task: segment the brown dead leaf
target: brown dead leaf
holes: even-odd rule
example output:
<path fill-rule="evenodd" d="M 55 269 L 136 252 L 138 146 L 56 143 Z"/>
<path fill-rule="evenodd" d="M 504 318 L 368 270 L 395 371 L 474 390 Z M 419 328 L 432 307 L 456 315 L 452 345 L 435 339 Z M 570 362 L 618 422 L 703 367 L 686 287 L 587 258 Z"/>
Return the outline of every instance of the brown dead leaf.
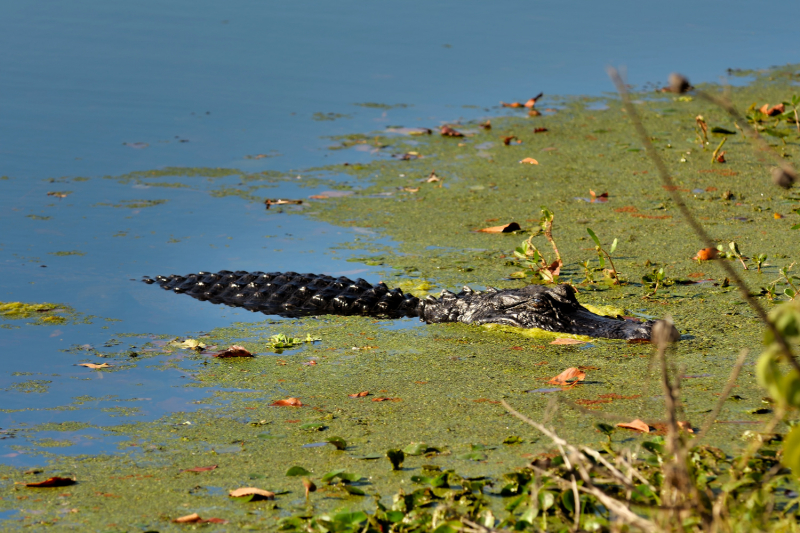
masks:
<path fill-rule="evenodd" d="M 267 210 L 273 205 L 301 205 L 304 201 L 300 200 L 276 199 L 267 199 L 264 201 Z"/>
<path fill-rule="evenodd" d="M 519 224 L 515 222 L 510 223 L 505 225 L 500 226 L 496 226 L 484 228 L 477 230 L 478 232 L 491 233 L 508 233 L 522 229 Z"/>
<path fill-rule="evenodd" d="M 781 114 L 785 111 L 785 107 L 783 103 L 770 107 L 769 104 L 765 104 L 758 110 L 762 113 L 769 116 L 775 116 Z"/>
<path fill-rule="evenodd" d="M 569 338 L 557 338 L 549 344 L 558 345 L 569 345 L 582 344 L 586 342 L 581 340 Z"/>
<path fill-rule="evenodd" d="M 528 157 L 519 161 L 519 163 L 523 163 L 528 164 L 537 165 L 539 164 L 537 160 L 533 158 Z"/>
<path fill-rule="evenodd" d="M 421 189 L 418 187 L 403 187 L 403 189 L 402 190 L 406 192 L 415 193 L 419 191 Z"/>
<path fill-rule="evenodd" d="M 302 363 L 302 365 L 307 366 L 315 366 L 318 364 L 316 360 L 312 360 Z"/>
<path fill-rule="evenodd" d="M 386 401 L 399 402 L 403 400 L 400 398 L 382 397 L 378 397 L 371 400 L 374 402 L 382 402 Z"/>
<path fill-rule="evenodd" d="M 690 422 L 686 421 L 678 421 L 677 424 L 678 428 L 683 430 L 689 433 L 694 433 L 694 430 Z"/>
<path fill-rule="evenodd" d="M 492 126 L 490 121 L 488 118 L 486 121 L 478 125 L 482 128 L 487 130 L 491 130 Z"/>
<path fill-rule="evenodd" d="M 455 137 L 463 137 L 464 135 L 451 127 L 446 125 L 445 125 L 440 128 L 440 133 L 442 136 Z"/>
<path fill-rule="evenodd" d="M 243 487 L 233 490 L 229 491 L 229 496 L 235 498 L 252 495 L 257 496 L 252 499 L 254 500 L 259 499 L 273 500 L 275 497 L 275 493 L 273 492 L 253 487 Z"/>
<path fill-rule="evenodd" d="M 775 212 L 773 214 L 773 218 L 776 219 L 781 219 L 785 218 L 782 214 Z"/>
<path fill-rule="evenodd" d="M 98 364 L 90 363 L 84 363 L 76 365 L 92 369 L 99 369 L 108 368 L 112 366 L 112 365 L 105 363 Z"/>
<path fill-rule="evenodd" d="M 201 522 L 208 523 L 223 524 L 227 524 L 228 522 L 227 520 L 219 518 L 214 517 L 203 520 Z"/>
<path fill-rule="evenodd" d="M 528 112 L 528 116 L 532 117 L 539 116 L 541 115 L 541 111 L 540 113 L 538 110 L 530 108 Z"/>
<path fill-rule="evenodd" d="M 706 248 L 699 250 L 696 254 L 692 259 L 700 261 L 705 261 L 712 260 L 716 258 L 718 254 L 718 250 L 714 248 Z"/>
<path fill-rule="evenodd" d="M 438 182 L 441 181 L 441 177 L 440 179 L 435 173 L 435 171 L 432 171 L 426 180 L 426 183 Z"/>
<path fill-rule="evenodd" d="M 328 196 L 323 194 L 320 194 L 316 195 L 312 195 L 308 197 L 311 199 L 327 199 L 330 197 Z"/>
<path fill-rule="evenodd" d="M 607 202 L 609 196 L 607 192 L 601 193 L 603 194 L 598 195 L 592 190 L 590 190 L 591 202 L 594 203 L 594 202 L 603 203 Z"/>
<path fill-rule="evenodd" d="M 524 105 L 524 107 L 531 109 L 534 107 L 538 99 L 539 99 L 543 96 L 543 92 L 540 92 L 540 93 L 532 98 L 529 99 Z"/>
<path fill-rule="evenodd" d="M 55 192 L 49 192 L 48 191 L 47 196 L 52 196 L 60 198 L 65 198 L 71 193 L 65 192 L 57 192 L 53 191 Z"/>
<path fill-rule="evenodd" d="M 182 516 L 171 521 L 174 523 L 194 523 L 202 521 L 201 517 L 196 513 L 191 513 L 193 514 Z"/>
<path fill-rule="evenodd" d="M 274 402 L 269 406 L 284 406 L 299 407 L 304 406 L 298 398 L 290 397 L 290 398 L 279 400 Z"/>
<path fill-rule="evenodd" d="M 210 465 L 212 466 L 199 467 L 195 467 L 182 470 L 180 471 L 183 472 L 203 472 L 215 470 L 218 466 L 216 465 Z"/>
<path fill-rule="evenodd" d="M 534 129 L 534 133 L 541 133 L 549 131 L 548 128 L 540 127 L 538 127 Z"/>
<path fill-rule="evenodd" d="M 221 352 L 216 353 L 211 355 L 213 357 L 220 358 L 243 357 L 254 357 L 252 353 L 242 346 L 238 345 L 232 345 L 227 349 Z"/>
<path fill-rule="evenodd" d="M 502 403 L 500 401 L 492 400 L 485 398 L 478 398 L 480 399 L 472 400 L 472 401 L 476 403 L 485 403 L 498 404 Z"/>
<path fill-rule="evenodd" d="M 726 151 L 721 151 L 716 158 L 716 161 L 719 163 L 726 163 L 726 161 L 725 157 Z"/>
<path fill-rule="evenodd" d="M 513 140 L 517 139 L 517 137 L 512 135 L 513 136 L 509 136 L 503 137 L 503 144 L 507 146 L 510 145 Z"/>
<path fill-rule="evenodd" d="M 517 102 L 507 103 L 502 101 L 500 103 L 502 107 L 515 108 L 519 108 L 523 107 L 523 103 Z"/>
<path fill-rule="evenodd" d="M 369 391 L 363 391 L 358 393 L 347 395 L 351 398 L 359 398 L 367 396 L 370 394 Z"/>
<path fill-rule="evenodd" d="M 25 483 L 25 487 L 38 488 L 60 487 L 73 485 L 77 483 L 74 478 L 57 477 L 52 477 L 42 481 L 38 482 Z"/>
<path fill-rule="evenodd" d="M 617 427 L 634 430 L 645 433 L 650 433 L 650 426 L 644 422 L 638 419 L 632 421 L 627 423 L 618 423 Z"/>
<path fill-rule="evenodd" d="M 548 384 L 559 385 L 563 386 L 568 385 L 572 386 L 585 379 L 586 374 L 585 372 L 574 367 L 570 367 L 558 375 L 547 382 Z"/>

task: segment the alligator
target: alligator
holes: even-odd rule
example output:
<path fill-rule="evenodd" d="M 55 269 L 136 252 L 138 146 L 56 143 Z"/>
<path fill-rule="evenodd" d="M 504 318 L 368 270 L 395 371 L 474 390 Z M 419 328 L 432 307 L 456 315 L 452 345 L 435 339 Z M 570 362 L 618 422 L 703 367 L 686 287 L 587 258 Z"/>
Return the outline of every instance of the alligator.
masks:
<path fill-rule="evenodd" d="M 295 272 L 271 273 L 223 270 L 217 273 L 201 272 L 184 276 L 179 275 L 146 277 L 142 281 L 149 284 L 158 283 L 163 289 L 186 294 L 199 300 L 243 308 L 256 312 L 294 318 L 312 315 L 364 315 L 383 318 L 418 317 L 427 323 L 460 322 L 468 324 L 499 324 L 522 328 L 539 328 L 547 331 L 615 339 L 650 340 L 655 321 L 641 322 L 620 317 L 606 317 L 591 312 L 577 301 L 574 288 L 566 283 L 553 286 L 531 285 L 517 289 L 474 291 L 466 286 L 458 294 L 444 290 L 438 299 L 432 296 L 422 299 L 405 293 L 399 288 L 390 289 L 383 282 L 373 285 L 364 280 L 313 274 L 299 274 Z M 680 337 L 670 324 L 672 341 Z"/>

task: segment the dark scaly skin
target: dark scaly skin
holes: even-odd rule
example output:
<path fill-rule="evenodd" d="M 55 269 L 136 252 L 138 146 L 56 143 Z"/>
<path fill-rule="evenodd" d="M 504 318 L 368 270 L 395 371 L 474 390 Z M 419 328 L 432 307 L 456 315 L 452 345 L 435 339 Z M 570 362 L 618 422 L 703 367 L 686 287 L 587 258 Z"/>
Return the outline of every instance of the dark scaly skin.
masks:
<path fill-rule="evenodd" d="M 187 294 L 197 299 L 288 317 L 329 314 L 345 315 L 358 314 L 387 318 L 418 317 L 427 323 L 460 322 L 471 324 L 500 324 L 523 328 L 540 328 L 548 331 L 627 340 L 650 340 L 653 321 L 639 322 L 596 315 L 580 305 L 571 286 L 562 284 L 551 287 L 532 285 L 517 289 L 474 291 L 467 287 L 457 294 L 444 290 L 439 298 L 430 296 L 423 300 L 403 293 L 401 289 L 389 289 L 383 282 L 373 286 L 364 280 L 312 274 L 221 271 L 217 273 L 202 272 L 185 276 L 158 276 L 154 279 L 144 278 L 145 283 L 156 283 L 166 290 Z M 678 336 L 673 327 L 673 337 Z"/>

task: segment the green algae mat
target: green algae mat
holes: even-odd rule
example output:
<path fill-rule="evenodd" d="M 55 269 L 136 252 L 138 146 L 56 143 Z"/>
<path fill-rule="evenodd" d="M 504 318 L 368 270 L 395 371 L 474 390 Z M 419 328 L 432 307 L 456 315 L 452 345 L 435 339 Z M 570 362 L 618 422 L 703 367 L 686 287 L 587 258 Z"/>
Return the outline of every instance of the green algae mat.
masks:
<path fill-rule="evenodd" d="M 341 531 L 363 523 L 362 514 L 432 486 L 428 503 L 447 496 L 446 485 L 461 484 L 469 494 L 482 493 L 498 518 L 507 515 L 507 474 L 553 451 L 552 443 L 507 413 L 499 401 L 553 427 L 568 441 L 600 448 L 608 442 L 637 449 L 663 434 L 663 403 L 649 345 L 536 332 L 355 317 L 317 317 L 236 325 L 185 338 L 169 331 L 141 333 L 146 354 L 135 364 L 168 366 L 177 359 L 191 362 L 185 386 L 211 390 L 195 411 L 173 414 L 161 420 L 96 428 L 119 439 L 119 453 L 98 456 L 60 455 L 58 439 L 46 438 L 24 449 L 41 457 L 40 469 L 0 468 L 0 510 L 24 510 L 24 526 L 103 531 L 154 531 L 300 528 L 303 517 L 337 511 Z M 462 137 L 397 126 L 377 133 L 332 139 L 332 149 L 347 150 L 366 143 L 377 151 L 376 161 L 302 171 L 302 186 L 330 189 L 298 204 L 268 204 L 270 217 L 304 216 L 359 230 L 363 237 L 347 246 L 360 251 L 358 262 L 382 267 L 382 280 L 420 295 L 467 286 L 509 288 L 540 282 L 522 243 L 527 240 L 550 263 L 555 255 L 541 228 L 542 214 L 552 213 L 552 235 L 563 261 L 557 280 L 575 285 L 580 301 L 606 312 L 647 319 L 671 316 L 682 335 L 672 354 L 681 374 L 682 417 L 697 428 L 711 411 L 741 350 L 750 350 L 748 362 L 706 441 L 732 455 L 770 418 L 770 402 L 755 381 L 753 363 L 760 350 L 764 328 L 714 262 L 701 261 L 700 246 L 663 188 L 617 98 L 558 98 L 551 108 L 492 118 L 490 124 L 450 124 Z M 684 198 L 767 308 L 789 298 L 783 292 L 796 282 L 780 273 L 800 258 L 800 193 L 772 185 L 768 166 L 723 111 L 690 97 L 654 92 L 635 95 L 637 108 Z M 798 91 L 799 69 L 789 67 L 753 73 L 747 85 L 730 89 L 733 101 L 757 122 L 776 151 L 791 161 L 799 156 L 797 130 L 782 117 L 759 116 L 758 108 L 789 100 Z M 270 172 L 250 175 L 227 169 L 168 169 L 108 178 L 154 185 L 193 187 L 187 176 L 203 177 L 212 195 L 264 201 L 264 187 L 290 177 Z M 0 319 L 34 319 L 57 304 L 2 303 Z M 652 432 L 598 428 L 598 421 L 628 422 L 642 419 Z M 567 368 L 577 368 L 585 379 L 562 388 L 548 382 Z M 211 355 L 232 345 L 241 345 L 256 357 L 219 358 Z M 611 256 L 619 284 L 599 256 L 589 227 Z M 51 432 L 75 430 L 74 424 L 51 424 L 32 429 Z M 213 186 L 214 180 L 238 174 L 238 186 Z M 229 491 L 249 487 L 270 492 L 235 497 Z M 514 222 L 518 231 L 484 231 Z M 111 361 L 101 372 L 125 372 Z"/>

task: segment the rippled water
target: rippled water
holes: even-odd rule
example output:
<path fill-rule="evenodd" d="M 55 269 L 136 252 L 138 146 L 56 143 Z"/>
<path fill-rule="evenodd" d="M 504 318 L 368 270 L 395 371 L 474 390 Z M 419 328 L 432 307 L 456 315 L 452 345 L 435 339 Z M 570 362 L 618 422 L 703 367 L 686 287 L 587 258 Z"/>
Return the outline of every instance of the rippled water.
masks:
<path fill-rule="evenodd" d="M 129 360 L 126 372 L 100 373 L 73 365 L 89 359 L 89 347 L 125 355 L 151 339 L 126 334 L 190 335 L 235 321 L 264 317 L 173 296 L 132 280 L 150 275 L 212 270 L 295 270 L 361 276 L 375 282 L 373 267 L 347 261 L 354 252 L 332 249 L 359 236 L 358 228 L 337 228 L 298 216 L 278 217 L 257 200 L 210 194 L 223 185 L 236 188 L 241 176 L 170 178 L 186 187 L 157 187 L 119 178 L 126 173 L 175 167 L 236 169 L 250 173 L 274 170 L 281 179 L 265 180 L 262 196 L 303 198 L 320 190 L 303 186 L 307 168 L 379 157 L 367 151 L 329 151 L 329 136 L 401 126 L 426 126 L 502 113 L 498 101 L 525 100 L 543 90 L 546 95 L 599 94 L 612 89 L 603 70 L 607 64 L 627 64 L 630 82 L 641 87 L 679 69 L 695 81 L 715 81 L 730 68 L 755 68 L 800 61 L 791 2 L 761 2 L 758 8 L 764 23 L 754 24 L 752 2 L 614 3 L 614 7 L 586 1 L 539 3 L 407 2 L 402 4 L 338 2 L 270 3 L 53 1 L 5 5 L 0 18 L 0 177 L 0 288 L 0 301 L 47 302 L 71 306 L 78 314 L 76 320 L 53 326 L 26 325 L 24 321 L 0 320 L 3 368 L 0 372 L 0 460 L 25 463 L 13 445 L 24 438 L 24 427 L 47 422 L 83 422 L 102 425 L 153 418 L 172 411 L 190 409 L 205 392 L 186 387 L 181 360 L 170 371 Z M 85 431 L 75 433 L 69 453 L 90 453 L 113 448 L 115 439 Z M 48 196 L 49 192 L 69 193 L 66 197 Z"/>

